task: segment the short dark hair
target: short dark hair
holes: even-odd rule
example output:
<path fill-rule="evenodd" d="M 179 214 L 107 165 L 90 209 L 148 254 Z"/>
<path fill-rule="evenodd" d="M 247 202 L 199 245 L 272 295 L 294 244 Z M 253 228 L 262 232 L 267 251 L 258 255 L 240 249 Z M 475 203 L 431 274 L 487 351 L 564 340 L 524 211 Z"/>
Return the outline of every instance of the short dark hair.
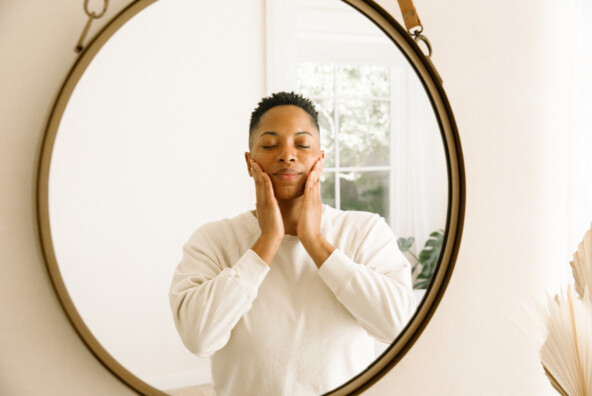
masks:
<path fill-rule="evenodd" d="M 252 113 L 251 116 L 249 128 L 249 140 L 255 128 L 256 129 L 263 114 L 272 108 L 284 105 L 293 105 L 301 108 L 310 116 L 311 120 L 320 133 L 320 130 L 318 120 L 318 113 L 313 102 L 299 94 L 292 92 L 276 92 L 269 96 L 262 99 Z"/>

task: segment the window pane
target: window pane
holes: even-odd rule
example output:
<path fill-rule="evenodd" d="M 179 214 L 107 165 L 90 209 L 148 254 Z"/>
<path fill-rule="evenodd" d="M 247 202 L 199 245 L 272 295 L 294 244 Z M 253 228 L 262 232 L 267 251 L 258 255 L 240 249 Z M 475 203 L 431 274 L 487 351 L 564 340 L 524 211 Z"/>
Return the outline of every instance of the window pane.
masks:
<path fill-rule="evenodd" d="M 383 217 L 389 222 L 389 171 L 381 171 L 379 172 L 345 172 L 340 175 L 341 210 L 358 210 L 376 213 Z"/>
<path fill-rule="evenodd" d="M 333 99 L 329 100 L 313 100 L 319 115 L 319 122 L 321 143 L 321 147 L 325 152 L 324 167 L 335 167 L 335 131 L 334 118 Z"/>
<path fill-rule="evenodd" d="M 298 64 L 297 71 L 298 91 L 304 96 L 311 99 L 317 97 L 333 97 L 334 85 L 334 64 L 324 64 L 308 62 Z"/>
<path fill-rule="evenodd" d="M 390 97 L 390 72 L 388 67 L 370 66 L 338 65 L 336 68 L 336 75 L 337 93 L 340 96 L 353 97 Z"/>
<path fill-rule="evenodd" d="M 388 165 L 390 149 L 390 102 L 382 101 L 354 99 L 349 99 L 338 102 L 339 136 L 339 144 L 340 166 L 357 166 Z"/>
<path fill-rule="evenodd" d="M 321 199 L 323 204 L 326 204 L 332 207 L 335 207 L 335 172 L 323 172 L 321 176 Z"/>

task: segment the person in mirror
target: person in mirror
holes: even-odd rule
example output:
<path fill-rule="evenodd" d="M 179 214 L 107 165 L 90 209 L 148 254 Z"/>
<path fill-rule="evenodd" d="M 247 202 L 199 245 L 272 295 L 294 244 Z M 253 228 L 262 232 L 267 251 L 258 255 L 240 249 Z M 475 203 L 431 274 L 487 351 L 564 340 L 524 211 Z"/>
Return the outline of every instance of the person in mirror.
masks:
<path fill-rule="evenodd" d="M 357 211 L 341 211 L 322 204 L 320 196 L 320 183 L 324 154 L 320 146 L 318 115 L 311 101 L 297 94 L 280 92 L 263 99 L 252 113 L 250 124 L 249 151 L 245 155 L 248 173 L 254 179 L 256 194 L 256 210 L 202 226 L 191 237 L 184 247 L 184 255 L 175 272 L 170 291 L 170 301 L 176 327 L 186 347 L 199 357 L 211 356 L 213 384 L 216 395 L 318 395 L 336 388 L 364 370 L 375 359 L 373 338 L 388 343 L 393 341 L 415 311 L 410 265 L 398 248 L 396 238 L 384 219 L 375 214 Z"/>

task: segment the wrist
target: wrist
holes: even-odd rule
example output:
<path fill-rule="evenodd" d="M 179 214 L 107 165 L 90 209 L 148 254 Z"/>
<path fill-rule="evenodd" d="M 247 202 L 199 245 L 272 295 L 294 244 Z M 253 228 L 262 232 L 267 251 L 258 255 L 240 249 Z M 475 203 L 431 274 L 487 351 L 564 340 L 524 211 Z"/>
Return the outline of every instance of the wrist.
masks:
<path fill-rule="evenodd" d="M 259 240 L 267 244 L 277 245 L 281 244 L 282 241 L 284 236 L 283 234 L 271 233 L 263 233 L 259 236 L 258 240 L 259 242 Z"/>
<path fill-rule="evenodd" d="M 273 234 L 262 234 L 253 245 L 251 248 L 264 262 L 270 265 L 278 250 L 284 236 L 280 236 Z"/>
<path fill-rule="evenodd" d="M 323 235 L 319 235 L 314 237 L 308 237 L 301 240 L 303 246 L 315 263 L 318 269 L 320 268 L 333 252 L 335 248 Z"/>
<path fill-rule="evenodd" d="M 301 242 L 306 249 L 307 246 L 312 247 L 313 247 L 318 244 L 323 240 L 324 240 L 324 236 L 323 235 L 319 233 L 320 234 L 308 234 L 303 236 L 299 236 L 299 238 Z"/>

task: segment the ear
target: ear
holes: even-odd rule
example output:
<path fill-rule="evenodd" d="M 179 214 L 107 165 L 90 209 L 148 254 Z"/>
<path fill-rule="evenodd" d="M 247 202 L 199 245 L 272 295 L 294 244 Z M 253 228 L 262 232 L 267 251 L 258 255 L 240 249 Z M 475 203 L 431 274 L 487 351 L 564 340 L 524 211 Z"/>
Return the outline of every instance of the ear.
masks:
<path fill-rule="evenodd" d="M 254 176 L 252 174 L 250 163 L 251 158 L 250 153 L 251 152 L 245 152 L 245 158 L 248 172 L 250 177 Z"/>
<path fill-rule="evenodd" d="M 320 156 L 323 160 L 325 157 L 325 151 L 323 150 L 320 151 L 321 156 Z"/>

